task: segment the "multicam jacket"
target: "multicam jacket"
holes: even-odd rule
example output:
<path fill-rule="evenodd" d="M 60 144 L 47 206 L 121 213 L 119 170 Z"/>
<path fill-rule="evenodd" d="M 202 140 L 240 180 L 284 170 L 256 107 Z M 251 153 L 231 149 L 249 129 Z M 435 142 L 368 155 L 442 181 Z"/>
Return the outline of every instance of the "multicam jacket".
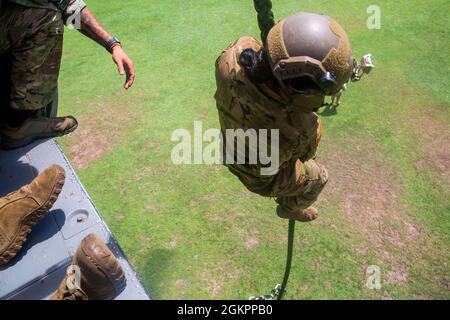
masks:
<path fill-rule="evenodd" d="M 249 80 L 239 62 L 239 57 L 243 50 L 251 48 L 256 51 L 262 49 L 262 44 L 254 38 L 248 37 L 242 37 L 230 45 L 216 61 L 216 75 L 217 89 L 215 97 L 220 119 L 221 128 L 223 132 L 227 129 L 269 129 L 279 129 L 279 136 L 280 142 L 279 151 L 281 168 L 293 159 L 298 159 L 303 163 L 315 157 L 316 151 L 321 137 L 322 129 L 317 113 L 299 111 L 281 91 L 276 88 L 271 88 L 267 85 L 255 84 Z M 232 164 L 227 166 L 235 174 L 239 176 L 244 175 L 256 177 L 261 177 L 261 164 Z"/>
<path fill-rule="evenodd" d="M 68 11 L 65 13 L 72 13 L 87 6 L 82 0 L 3 0 L 5 1 L 17 4 L 25 7 L 36 8 L 42 8 L 47 9 L 58 10 L 63 9 L 63 11 Z"/>

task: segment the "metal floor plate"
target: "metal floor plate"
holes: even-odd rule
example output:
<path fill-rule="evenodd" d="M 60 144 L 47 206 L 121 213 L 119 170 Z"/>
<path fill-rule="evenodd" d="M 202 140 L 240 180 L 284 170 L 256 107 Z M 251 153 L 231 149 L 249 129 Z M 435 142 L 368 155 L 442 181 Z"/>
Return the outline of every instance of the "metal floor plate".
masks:
<path fill-rule="evenodd" d="M 94 233 L 105 242 L 119 260 L 126 274 L 127 280 L 127 288 L 115 299 L 120 300 L 146 300 L 150 299 L 144 288 L 106 224 L 98 212 L 61 149 L 55 140 L 48 140 L 19 149 L 11 151 L 0 151 L 0 197 L 14 191 L 29 183 L 41 172 L 53 164 L 58 164 L 66 170 L 66 182 L 60 195 L 49 214 L 35 226 L 26 243 L 20 252 L 8 265 L 0 267 L 0 299 L 47 299 L 56 289 L 64 277 L 67 268 L 70 264 L 71 258 L 82 239 L 90 233 Z"/>

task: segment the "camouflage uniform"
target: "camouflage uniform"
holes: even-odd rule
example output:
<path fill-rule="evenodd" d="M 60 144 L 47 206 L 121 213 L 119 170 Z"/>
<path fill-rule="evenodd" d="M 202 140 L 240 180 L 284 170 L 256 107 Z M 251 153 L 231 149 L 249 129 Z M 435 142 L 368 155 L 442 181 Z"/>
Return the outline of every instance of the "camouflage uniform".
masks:
<path fill-rule="evenodd" d="M 275 197 L 277 202 L 287 211 L 294 212 L 305 209 L 314 203 L 328 180 L 327 171 L 313 160 L 321 137 L 322 128 L 317 114 L 312 112 L 301 112 L 289 103 L 289 99 L 276 89 L 275 86 L 255 84 L 250 81 L 239 64 L 239 57 L 242 51 L 246 49 L 260 50 L 262 45 L 259 41 L 249 37 L 243 37 L 231 44 L 216 62 L 216 71 L 217 91 L 215 96 L 225 145 L 227 145 L 225 129 L 269 129 L 279 129 L 280 141 L 279 149 L 280 161 L 280 169 L 277 174 L 270 176 L 261 175 L 262 164 L 226 164 L 230 171 L 237 176 L 246 187 L 251 191 L 266 197 Z"/>
<path fill-rule="evenodd" d="M 79 9 L 85 6 L 84 2 L 79 0 L 70 0 L 69 6 L 65 11 L 61 11 L 55 3 L 60 1 L 44 0 L 9 0 L 1 2 L 0 13 L 0 56 L 8 55 L 11 64 L 10 77 L 7 82 L 10 86 L 10 94 L 9 105 L 12 109 L 21 110 L 37 110 L 42 108 L 52 100 L 57 83 L 60 67 L 62 52 L 64 24 L 64 17 L 75 9 Z"/>

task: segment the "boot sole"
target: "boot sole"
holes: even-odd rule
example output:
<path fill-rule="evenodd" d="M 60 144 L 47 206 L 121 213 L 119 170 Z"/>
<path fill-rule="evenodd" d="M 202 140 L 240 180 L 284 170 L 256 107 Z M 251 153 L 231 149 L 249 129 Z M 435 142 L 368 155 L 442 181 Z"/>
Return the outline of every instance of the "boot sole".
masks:
<path fill-rule="evenodd" d="M 6 137 L 2 137 L 1 145 L 3 150 L 10 150 L 20 148 L 30 144 L 38 140 L 53 138 L 60 137 L 64 136 L 73 132 L 78 128 L 78 124 L 72 128 L 62 133 L 54 134 L 56 133 L 50 133 L 33 136 L 19 140 L 16 140 L 10 139 Z"/>
<path fill-rule="evenodd" d="M 125 273 L 118 259 L 103 241 L 102 241 L 94 235 L 89 235 L 84 239 L 83 239 L 77 251 L 76 256 L 78 258 L 82 255 L 94 266 L 104 274 L 108 279 L 109 284 L 114 288 L 115 293 L 113 297 L 89 297 L 87 298 L 97 300 L 99 299 L 103 300 L 106 299 L 113 299 L 119 295 L 126 287 L 126 278 Z M 90 248 L 84 246 L 84 242 L 89 236 L 94 236 L 98 246 L 103 249 L 101 251 L 105 252 L 110 254 L 110 261 L 106 264 L 110 266 L 105 266 L 104 262 L 100 261 L 101 257 L 98 257 L 98 253 L 90 250 Z"/>
<path fill-rule="evenodd" d="M 28 236 L 32 230 L 33 226 L 35 226 L 48 212 L 56 201 L 63 188 L 65 180 L 65 172 L 57 166 L 56 180 L 50 195 L 46 202 L 40 207 L 25 217 L 21 223 L 20 230 L 16 234 L 10 244 L 0 256 L 0 266 L 9 263 L 10 260 L 15 257 L 22 248 L 27 239 Z"/>
<path fill-rule="evenodd" d="M 278 206 L 276 210 L 278 217 L 284 219 L 291 220 L 295 220 L 299 222 L 306 223 L 314 221 L 318 219 L 319 215 L 316 216 L 312 218 L 304 216 L 300 218 L 299 216 L 301 215 L 297 214 L 293 214 L 292 216 L 285 213 L 283 211 L 281 207 L 282 206 Z M 293 217 L 296 215 L 298 217 Z"/>

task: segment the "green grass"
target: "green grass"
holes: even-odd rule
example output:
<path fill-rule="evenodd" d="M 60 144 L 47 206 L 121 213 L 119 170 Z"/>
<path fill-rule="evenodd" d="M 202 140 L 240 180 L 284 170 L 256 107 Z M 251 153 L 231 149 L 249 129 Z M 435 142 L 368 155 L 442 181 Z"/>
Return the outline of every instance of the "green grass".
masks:
<path fill-rule="evenodd" d="M 205 127 L 219 127 L 213 96 L 215 91 L 214 60 L 230 42 L 243 35 L 259 36 L 252 1 L 185 0 L 161 1 L 130 0 L 126 1 L 89 0 L 90 8 L 111 33 L 119 37 L 136 66 L 137 74 L 135 86 L 130 92 L 124 92 L 111 59 L 105 51 L 75 32 L 66 32 L 64 57 L 60 81 L 60 114 L 93 115 L 101 111 L 108 121 L 115 121 L 113 109 L 125 109 L 130 115 L 130 120 L 120 123 L 120 138 L 110 151 L 77 173 L 153 297 L 159 299 L 245 299 L 252 295 L 268 293 L 280 281 L 284 270 L 287 223 L 275 217 L 275 201 L 251 194 L 222 166 L 174 166 L 170 160 L 172 130 L 181 128 L 192 130 L 194 121 L 202 120 Z M 299 10 L 324 13 L 334 17 L 349 33 L 354 53 L 358 57 L 367 52 L 373 53 L 376 68 L 371 75 L 345 93 L 342 107 L 336 116 L 323 118 L 325 130 L 321 160 L 338 152 L 349 155 L 349 160 L 374 166 L 371 154 L 358 153 L 355 146 L 365 146 L 370 142 L 379 152 L 379 175 L 393 181 L 398 197 L 393 208 L 404 208 L 401 213 L 389 212 L 383 224 L 398 232 L 402 245 L 382 238 L 381 246 L 374 245 L 355 220 L 345 214 L 345 192 L 324 192 L 319 207 L 322 213 L 320 221 L 298 227 L 288 299 L 376 299 L 449 298 L 450 269 L 449 265 L 450 195 L 448 186 L 431 164 L 420 171 L 415 164 L 427 155 L 424 147 L 434 142 L 422 134 L 438 123 L 449 133 L 449 80 L 448 1 L 377 1 L 382 10 L 382 30 L 366 29 L 366 9 L 373 1 L 275 1 L 274 10 L 278 19 Z M 400 266 L 407 271 L 407 279 L 398 283 L 384 283 L 380 292 L 365 288 L 365 269 L 372 264 L 380 265 L 383 277 Z M 359 174 L 362 181 L 379 181 L 348 163 L 331 164 L 330 175 L 333 180 L 333 170 Z M 419 227 L 420 235 L 412 241 L 405 236 L 404 219 Z M 68 153 L 74 140 L 64 137 L 61 141 Z M 256 240 L 257 246 L 248 248 L 245 243 L 250 239 Z M 355 251 L 356 247 L 368 248 L 364 255 Z M 387 253 L 392 259 L 379 258 Z"/>

